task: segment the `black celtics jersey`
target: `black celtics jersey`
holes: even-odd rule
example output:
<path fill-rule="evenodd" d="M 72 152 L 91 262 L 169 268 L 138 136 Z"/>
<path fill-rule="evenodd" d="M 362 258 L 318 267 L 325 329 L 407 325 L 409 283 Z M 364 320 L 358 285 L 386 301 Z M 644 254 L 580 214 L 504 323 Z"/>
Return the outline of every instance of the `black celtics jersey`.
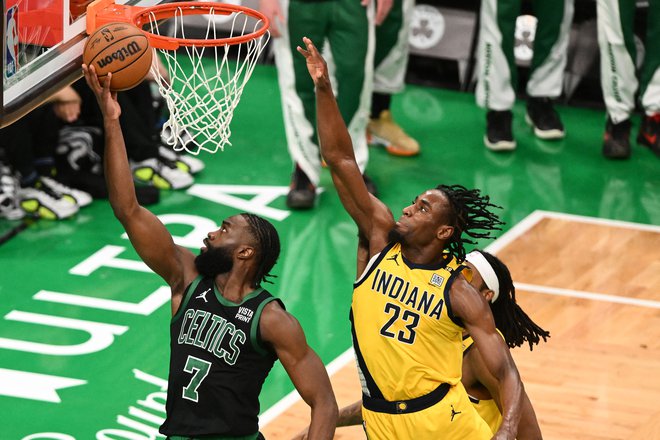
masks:
<path fill-rule="evenodd" d="M 201 436 L 206 435 L 245 436 L 258 433 L 259 396 L 263 383 L 276 359 L 276 355 L 263 346 L 258 329 L 261 312 L 266 304 L 276 299 L 268 292 L 260 288 L 247 295 L 241 304 L 236 304 L 222 297 L 212 278 L 204 278 L 200 276 L 187 289 L 179 309 L 171 323 L 171 344 L 170 366 L 167 399 L 167 417 L 159 431 L 166 435 Z"/>

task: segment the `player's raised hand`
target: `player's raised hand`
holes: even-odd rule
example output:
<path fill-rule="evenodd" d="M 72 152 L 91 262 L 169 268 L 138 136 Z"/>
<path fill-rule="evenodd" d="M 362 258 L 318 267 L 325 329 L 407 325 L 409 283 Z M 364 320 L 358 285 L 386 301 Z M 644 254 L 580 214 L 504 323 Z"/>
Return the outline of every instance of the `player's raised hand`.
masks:
<path fill-rule="evenodd" d="M 111 73 L 106 76 L 102 84 L 100 83 L 95 71 L 94 66 L 88 66 L 84 64 L 82 66 L 84 76 L 87 83 L 94 93 L 97 99 L 100 108 L 103 114 L 104 118 L 111 119 L 118 119 L 121 113 L 121 109 L 117 100 L 117 92 L 110 91 Z"/>
<path fill-rule="evenodd" d="M 312 41 L 308 37 L 303 37 L 303 42 L 305 46 L 305 50 L 298 45 L 297 49 L 306 59 L 307 67 L 314 84 L 318 87 L 323 87 L 330 86 L 330 82 L 328 74 L 327 64 Z"/>

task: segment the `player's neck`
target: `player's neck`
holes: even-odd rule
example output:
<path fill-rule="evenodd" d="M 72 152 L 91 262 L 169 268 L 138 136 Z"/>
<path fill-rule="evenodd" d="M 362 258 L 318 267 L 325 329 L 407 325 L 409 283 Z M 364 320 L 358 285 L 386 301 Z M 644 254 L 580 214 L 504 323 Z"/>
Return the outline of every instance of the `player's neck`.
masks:
<path fill-rule="evenodd" d="M 430 265 L 436 263 L 443 258 L 443 248 L 438 248 L 438 246 L 432 245 L 418 246 L 401 243 L 401 253 L 407 260 L 415 264 L 422 265 Z"/>
<path fill-rule="evenodd" d="M 227 273 L 220 274 L 215 277 L 214 282 L 218 290 L 224 298 L 235 303 L 239 303 L 250 293 L 256 289 L 252 284 L 252 278 L 247 276 L 237 271 L 233 270 Z"/>

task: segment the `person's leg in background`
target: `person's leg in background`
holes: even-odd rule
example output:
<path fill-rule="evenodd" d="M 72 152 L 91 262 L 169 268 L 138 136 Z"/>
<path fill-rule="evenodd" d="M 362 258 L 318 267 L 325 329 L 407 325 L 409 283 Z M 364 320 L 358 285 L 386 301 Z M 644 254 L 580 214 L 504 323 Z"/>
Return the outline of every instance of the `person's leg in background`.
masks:
<path fill-rule="evenodd" d="M 521 6 L 520 0 L 481 0 L 479 39 L 477 53 L 477 76 L 476 99 L 479 106 L 487 110 L 487 125 L 484 140 L 486 147 L 494 151 L 510 151 L 516 149 L 516 142 L 513 135 L 512 126 L 512 110 L 515 100 L 515 84 L 517 84 L 517 70 L 513 51 L 516 19 L 520 12 Z"/>
<path fill-rule="evenodd" d="M 177 167 L 175 162 L 162 157 L 159 152 L 161 143 L 156 124 L 156 116 L 153 106 L 153 100 L 149 84 L 145 81 L 132 89 L 118 93 L 118 100 L 122 108 L 120 120 L 133 175 L 136 182 L 154 186 L 160 189 L 180 189 L 188 187 L 194 182 L 193 176 L 187 172 Z"/>
<path fill-rule="evenodd" d="M 526 119 L 527 123 L 531 125 L 536 136 L 546 140 L 563 138 L 565 134 L 564 127 L 558 115 L 553 106 L 553 100 L 557 99 L 562 93 L 564 75 L 567 59 L 567 51 L 574 10 L 574 0 L 559 0 L 551 2 L 543 0 L 535 0 L 534 5 L 534 12 L 537 18 L 537 28 L 534 40 L 534 52 L 531 67 L 531 74 L 526 87 L 528 97 Z"/>
<path fill-rule="evenodd" d="M 375 196 L 377 192 L 376 186 L 365 173 L 368 161 L 368 149 L 366 133 L 373 87 L 374 26 L 373 21 L 374 7 L 373 3 L 366 8 L 358 2 L 351 0 L 335 0 L 332 22 L 327 36 L 335 68 L 334 72 L 337 94 L 337 100 L 338 106 L 350 134 L 357 163 L 362 173 L 368 189 Z"/>
<path fill-rule="evenodd" d="M 602 153 L 606 157 L 612 159 L 628 159 L 631 153 L 630 138 L 631 123 L 630 116 L 635 107 L 635 95 L 638 85 L 635 68 L 636 51 L 633 32 L 635 6 L 635 2 L 628 0 L 597 0 L 597 16 L 598 40 L 600 53 L 601 85 L 608 117 L 606 124 Z"/>
<path fill-rule="evenodd" d="M 8 165 L 19 174 L 20 187 L 17 193 L 19 205 L 26 213 L 35 217 L 53 220 L 71 217 L 78 212 L 79 208 L 75 201 L 70 198 L 66 198 L 52 187 L 49 179 L 41 177 L 35 165 L 35 152 L 34 143 L 38 132 L 43 129 L 37 125 L 43 113 L 52 110 L 47 107 L 39 107 L 12 124 L 0 130 L 0 136 Z"/>
<path fill-rule="evenodd" d="M 644 63 L 640 78 L 640 92 L 641 102 L 644 112 L 637 139 L 638 143 L 651 149 L 660 158 L 660 0 L 650 0 L 647 13 L 646 49 Z"/>
<path fill-rule="evenodd" d="M 297 0 L 281 0 L 280 4 L 285 22 L 279 25 L 280 36 L 273 39 L 273 46 L 280 90 L 287 146 L 295 168 L 293 173 L 290 191 L 287 197 L 287 207 L 294 209 L 308 209 L 314 207 L 316 188 L 320 179 L 321 160 L 319 154 L 315 124 L 315 102 L 313 84 L 307 70 L 305 61 L 297 52 L 296 47 L 302 44 L 302 36 L 308 36 L 320 49 L 323 45 L 328 24 L 330 1 L 309 2 Z"/>
<path fill-rule="evenodd" d="M 327 38 L 336 42 L 331 47 L 336 58 L 340 58 L 337 73 L 338 104 L 351 134 L 357 161 L 363 171 L 366 166 L 368 155 L 365 133 L 368 116 L 368 99 L 372 90 L 363 86 L 364 79 L 372 76 L 365 74 L 365 57 L 359 54 L 367 53 L 369 27 L 365 8 L 353 0 L 342 5 L 340 0 L 311 1 L 293 0 L 281 0 L 280 4 L 286 23 L 279 26 L 280 36 L 273 39 L 288 149 L 295 166 L 286 205 L 292 209 L 309 209 L 314 206 L 317 186 L 320 180 L 321 160 L 317 140 L 314 86 L 308 72 L 304 58 L 297 53 L 296 47 L 302 44 L 302 38 L 307 35 L 321 50 Z M 355 84 L 354 77 L 362 78 Z"/>
<path fill-rule="evenodd" d="M 407 134 L 393 119 L 390 107 L 393 94 L 399 93 L 403 90 L 409 55 L 409 45 L 408 41 L 410 26 L 410 22 L 414 6 L 416 0 L 394 0 L 391 11 L 383 23 L 376 27 L 376 37 L 374 61 L 374 79 L 370 120 L 367 129 L 372 143 L 378 143 L 383 145 L 389 153 L 398 156 L 412 156 L 418 154 L 420 149 L 418 142 Z"/>

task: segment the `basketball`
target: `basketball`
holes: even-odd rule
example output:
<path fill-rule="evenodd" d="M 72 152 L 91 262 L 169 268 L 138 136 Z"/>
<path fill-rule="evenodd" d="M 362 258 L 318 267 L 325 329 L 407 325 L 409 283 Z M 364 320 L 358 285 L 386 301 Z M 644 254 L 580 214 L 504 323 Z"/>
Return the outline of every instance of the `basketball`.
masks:
<path fill-rule="evenodd" d="M 128 90 L 141 82 L 147 74 L 152 64 L 152 51 L 146 35 L 138 28 L 131 24 L 118 22 L 107 24 L 95 30 L 88 38 L 83 53 L 83 63 L 89 66 L 94 66 L 100 82 L 103 83 L 108 73 L 112 73 L 110 89 L 116 91 Z"/>

